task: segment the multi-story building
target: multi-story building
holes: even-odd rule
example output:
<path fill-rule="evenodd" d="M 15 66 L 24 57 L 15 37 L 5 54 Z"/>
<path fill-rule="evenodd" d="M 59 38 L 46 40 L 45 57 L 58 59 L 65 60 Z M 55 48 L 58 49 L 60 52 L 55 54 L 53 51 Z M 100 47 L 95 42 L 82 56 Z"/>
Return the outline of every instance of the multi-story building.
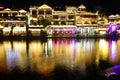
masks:
<path fill-rule="evenodd" d="M 98 24 L 97 22 L 98 26 L 97 33 L 101 36 L 103 36 L 107 34 L 108 28 L 109 23 L 108 20 L 107 16 L 100 16 L 99 14 L 98 19 Z"/>
<path fill-rule="evenodd" d="M 30 20 L 29 31 L 30 31 L 32 35 L 40 35 L 40 31 L 44 29 L 44 25 L 48 26 L 46 24 L 48 24 L 48 23 L 45 22 L 48 21 L 51 21 L 52 19 L 52 15 L 53 9 L 47 5 L 46 4 L 42 4 L 44 5 L 38 7 L 36 6 L 31 7 L 29 8 L 30 10 Z M 52 23 L 49 22 L 49 24 L 49 25 Z"/>
<path fill-rule="evenodd" d="M 85 35 L 91 35 L 95 34 L 95 31 L 98 27 L 98 13 L 97 12 L 95 13 L 90 12 L 86 11 L 86 7 L 85 6 L 81 4 L 77 9 L 77 10 L 75 14 L 75 21 L 76 19 L 75 23 L 77 27 L 78 31 L 77 29 L 78 33 Z"/>
<path fill-rule="evenodd" d="M 36 36 L 40 31 L 42 29 L 44 29 L 42 25 L 45 23 L 40 22 L 44 19 L 47 20 L 49 23 L 48 22 L 49 26 L 47 26 L 48 34 L 58 34 L 63 33 L 61 34 L 66 33 L 71 33 L 71 29 L 73 28 L 77 28 L 75 26 L 75 13 L 71 10 L 76 10 L 76 7 L 68 7 L 67 6 L 66 11 L 56 11 L 49 6 L 45 4 L 41 5 L 43 6 L 37 7 L 36 6 L 30 7 L 30 25 L 29 29 L 34 35 L 36 32 Z"/>
<path fill-rule="evenodd" d="M 18 35 L 25 36 L 26 35 L 26 31 L 27 17 L 27 12 L 26 11 L 22 9 L 18 11 L 19 10 L 12 10 L 8 8 L 5 9 L 0 11 L 0 27 L 1 27 L 3 31 L 3 35 L 5 36 L 14 35 Z"/>
<path fill-rule="evenodd" d="M 99 12 L 92 13 L 94 12 L 88 12 L 85 6 L 81 4 L 81 5 L 77 7 L 73 6 L 68 6 L 64 7 L 67 9 L 60 11 L 62 10 L 55 10 L 51 7 L 45 4 L 44 4 L 40 6 L 34 6 L 29 8 L 30 12 L 30 13 L 22 9 L 20 10 L 12 10 L 8 8 L 4 9 L 3 8 L 5 7 L 0 7 L 0 35 L 2 35 L 2 34 L 6 36 L 12 35 L 15 36 L 15 35 L 26 36 L 26 30 L 27 30 L 34 36 L 39 36 L 41 30 L 46 30 L 50 36 L 68 36 L 79 35 L 86 36 L 95 35 L 96 33 L 100 35 L 105 35 L 107 34 L 111 23 L 115 24 L 117 27 L 117 31 L 120 35 L 120 15 L 111 15 L 107 17 L 108 16 L 101 16 L 97 13 Z M 28 23 L 28 28 L 27 26 Z"/>
<path fill-rule="evenodd" d="M 87 8 L 83 5 L 80 5 L 78 8 L 73 6 L 66 6 L 66 10 L 60 11 L 56 11 L 49 6 L 45 4 L 43 4 L 43 5 L 39 7 L 35 6 L 29 8 L 30 10 L 30 30 L 33 31 L 37 32 L 37 31 L 39 32 L 41 27 L 42 29 L 43 27 L 41 23 L 40 25 L 40 21 L 43 19 L 46 19 L 50 21 L 49 27 L 48 25 L 47 28 L 49 34 L 54 34 L 52 35 L 56 34 L 58 35 L 59 34 L 73 34 L 77 32 L 79 34 L 94 34 L 96 29 L 98 28 L 97 19 L 98 21 L 98 13 L 87 12 L 86 9 Z"/>
<path fill-rule="evenodd" d="M 57 35 L 56 34 L 60 36 L 60 35 L 64 36 L 62 35 L 67 35 L 67 36 L 75 33 L 76 29 L 75 22 L 75 13 L 76 7 L 68 6 L 66 6 L 66 10 L 64 11 L 54 11 L 53 14 L 52 23 L 53 23 L 50 28 L 51 31 L 53 35 Z"/>
<path fill-rule="evenodd" d="M 116 14 L 117 15 L 111 15 L 108 17 L 109 23 L 117 24 L 116 25 L 118 34 L 120 34 L 120 15 Z"/>

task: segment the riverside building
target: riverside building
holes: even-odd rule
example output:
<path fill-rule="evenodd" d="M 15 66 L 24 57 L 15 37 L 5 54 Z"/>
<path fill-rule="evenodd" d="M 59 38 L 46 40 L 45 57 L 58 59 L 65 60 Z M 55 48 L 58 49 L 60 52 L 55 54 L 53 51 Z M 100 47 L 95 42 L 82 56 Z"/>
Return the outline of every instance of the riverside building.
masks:
<path fill-rule="evenodd" d="M 40 33 L 40 30 L 44 29 L 43 26 L 44 28 L 42 21 L 44 19 L 49 21 L 47 22 L 50 22 L 46 27 L 45 29 L 47 29 L 49 35 L 55 35 L 53 36 L 57 35 L 62 36 L 64 35 L 67 36 L 72 35 L 72 36 L 77 34 L 80 35 L 94 35 L 97 28 L 98 28 L 98 23 L 97 25 L 98 21 L 97 22 L 98 18 L 98 14 L 97 12 L 95 13 L 89 12 L 87 11 L 85 6 L 81 4 L 79 7 L 71 6 L 65 6 L 66 10 L 61 11 L 57 11 L 55 10 L 51 7 L 45 4 L 41 5 L 43 6 L 33 6 L 29 8 L 30 12 L 30 21 L 29 32 L 30 30 L 32 34 L 33 32 L 33 36 L 36 32 L 36 34 Z"/>
<path fill-rule="evenodd" d="M 13 35 L 14 36 L 16 35 L 19 36 L 17 35 L 24 36 L 26 35 L 26 31 L 27 17 L 27 12 L 24 10 L 23 9 L 19 10 L 12 10 L 8 8 L 1 10 L 0 13 L 0 27 L 2 31 L 1 35 L 2 33 L 4 36 L 8 36 Z"/>
<path fill-rule="evenodd" d="M 5 36 L 13 35 L 14 36 L 26 36 L 27 31 L 29 35 L 36 36 L 40 36 L 40 34 L 41 30 L 46 31 L 47 31 L 48 37 L 58 36 L 61 37 L 68 37 L 85 36 L 93 36 L 97 34 L 98 35 L 106 35 L 108 30 L 109 25 L 108 27 L 110 21 L 117 23 L 119 26 L 120 19 L 118 15 L 114 18 L 109 16 L 107 19 L 107 17 L 103 17 L 98 14 L 98 12 L 91 12 L 87 11 L 86 7 L 82 4 L 81 5 L 77 7 L 73 6 L 65 6 L 65 10 L 56 10 L 49 6 L 45 4 L 44 4 L 40 6 L 30 6 L 29 11 L 29 12 L 26 11 L 22 9 L 20 10 L 12 10 L 8 8 L 1 10 L 0 11 L 0 29 L 1 33 Z"/>
<path fill-rule="evenodd" d="M 113 23 L 117 25 L 117 33 L 120 34 L 120 15 L 116 14 L 117 15 L 112 15 L 108 16 L 109 23 Z"/>

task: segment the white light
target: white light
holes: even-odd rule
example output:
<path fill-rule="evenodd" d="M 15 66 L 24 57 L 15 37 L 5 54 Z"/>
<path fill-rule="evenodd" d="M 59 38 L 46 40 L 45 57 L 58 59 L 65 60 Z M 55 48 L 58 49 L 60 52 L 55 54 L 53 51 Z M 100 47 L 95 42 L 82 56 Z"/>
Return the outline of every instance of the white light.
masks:
<path fill-rule="evenodd" d="M 3 28 L 3 26 L 0 26 L 0 28 Z"/>
<path fill-rule="evenodd" d="M 106 34 L 106 31 L 100 31 L 100 34 Z"/>
<path fill-rule="evenodd" d="M 10 31 L 12 29 L 10 28 L 4 28 L 3 31 L 6 32 Z"/>

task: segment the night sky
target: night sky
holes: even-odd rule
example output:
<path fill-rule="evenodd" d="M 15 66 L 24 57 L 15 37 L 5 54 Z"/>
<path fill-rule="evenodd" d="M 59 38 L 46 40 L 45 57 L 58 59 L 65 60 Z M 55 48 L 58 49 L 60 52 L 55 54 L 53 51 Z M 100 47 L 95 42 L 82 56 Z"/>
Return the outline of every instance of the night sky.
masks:
<path fill-rule="evenodd" d="M 54 8 L 59 7 L 64 8 L 66 6 L 74 6 L 78 7 L 81 3 L 82 4 L 86 6 L 88 11 L 92 11 L 99 10 L 106 13 L 117 14 L 119 14 L 120 12 L 120 0 L 0 0 L 0 4 L 5 7 L 8 8 L 6 7 L 17 9 L 25 8 L 23 9 L 29 10 L 29 6 L 39 6 L 45 3 L 50 6 Z"/>

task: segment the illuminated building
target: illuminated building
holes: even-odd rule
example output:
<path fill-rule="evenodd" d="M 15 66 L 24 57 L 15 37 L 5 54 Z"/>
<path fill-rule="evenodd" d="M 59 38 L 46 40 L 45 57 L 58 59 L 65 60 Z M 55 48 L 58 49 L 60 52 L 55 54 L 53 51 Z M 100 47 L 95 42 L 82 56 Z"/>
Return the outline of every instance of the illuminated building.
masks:
<path fill-rule="evenodd" d="M 118 28 L 120 28 L 120 15 L 116 14 L 117 15 L 111 15 L 108 17 L 109 23 L 114 23 L 118 25 Z"/>
<path fill-rule="evenodd" d="M 50 23 L 48 27 L 47 25 L 48 34 L 52 35 L 57 34 L 57 35 L 60 34 L 66 34 L 64 35 L 71 34 L 76 34 L 78 32 L 79 34 L 83 33 L 81 34 L 94 34 L 96 28 L 97 29 L 98 27 L 97 22 L 98 14 L 96 13 L 88 12 L 86 11 L 86 7 L 82 5 L 81 4 L 78 8 L 73 6 L 66 6 L 66 10 L 61 11 L 57 11 L 52 8 L 49 6 L 45 4 L 41 5 L 43 6 L 37 7 L 39 6 L 34 6 L 29 8 L 30 10 L 30 25 L 29 30 L 31 30 L 31 32 L 36 32 L 41 30 L 41 27 L 43 30 L 43 27 L 41 23 L 42 18 L 43 19 L 46 19 L 50 21 Z"/>
<path fill-rule="evenodd" d="M 105 16 L 101 16 L 103 17 L 99 16 L 98 19 L 98 34 L 101 36 L 103 36 L 107 34 L 108 27 L 109 23 L 108 22 L 108 18 Z"/>
<path fill-rule="evenodd" d="M 26 34 L 26 27 L 27 21 L 26 23 L 27 17 L 27 12 L 26 11 L 22 9 L 18 11 L 19 10 L 12 10 L 8 8 L 5 9 L 0 11 L 0 26 L 3 30 L 3 35 L 5 36 L 9 36 L 11 31 L 13 32 L 10 34 L 15 35 L 25 36 Z"/>
<path fill-rule="evenodd" d="M 89 35 L 93 35 L 94 34 L 96 29 L 98 28 L 98 23 L 97 25 L 98 21 L 97 22 L 98 18 L 98 13 L 96 12 L 97 13 L 88 12 L 86 11 L 86 7 L 85 6 L 81 4 L 77 9 L 76 13 L 75 14 L 75 18 L 76 22 L 75 20 L 76 24 L 77 28 L 78 28 L 78 32 L 86 35 L 86 34 Z"/>
<path fill-rule="evenodd" d="M 27 31 L 26 31 L 27 29 L 29 33 L 30 31 L 30 35 L 35 36 L 40 36 L 40 31 L 42 30 L 46 30 L 48 34 L 48 38 L 50 36 L 65 36 L 69 37 L 74 36 L 72 37 L 79 36 L 93 36 L 97 34 L 98 35 L 106 35 L 109 27 L 109 23 L 114 22 L 112 23 L 116 23 L 119 29 L 120 17 L 119 15 L 112 15 L 107 18 L 106 16 L 101 16 L 97 13 L 99 12 L 88 12 L 85 6 L 82 3 L 81 5 L 77 7 L 73 6 L 67 6 L 66 5 L 65 10 L 55 10 L 51 7 L 45 4 L 44 4 L 40 6 L 29 6 L 31 7 L 29 9 L 30 13 L 22 9 L 18 11 L 19 10 L 12 10 L 8 8 L 4 9 L 2 8 L 4 7 L 0 7 L 0 31 L 3 31 L 3 35 L 9 36 L 11 33 L 14 37 L 15 35 L 20 36 L 25 36 Z M 28 28 L 26 28 L 27 26 L 28 23 Z"/>
<path fill-rule="evenodd" d="M 35 6 L 29 8 L 30 10 L 30 21 L 29 30 L 32 34 L 33 35 L 39 35 L 39 34 L 42 28 L 43 29 L 44 29 L 42 25 L 41 20 L 44 19 L 51 20 L 52 18 L 52 11 L 53 9 L 45 4 L 43 4 L 43 5 L 39 7 Z"/>
<path fill-rule="evenodd" d="M 58 34 L 60 35 L 61 34 L 63 35 L 61 36 L 69 34 L 74 34 L 76 30 L 75 21 L 75 12 L 74 12 L 76 9 L 76 7 L 70 6 L 66 6 L 66 11 L 54 11 L 53 14 L 53 23 L 52 21 L 53 25 L 52 23 L 50 30 L 51 28 L 53 36 L 55 34 L 59 35 Z"/>
<path fill-rule="evenodd" d="M 116 30 L 119 35 L 120 33 L 120 15 L 116 14 L 117 15 L 112 15 L 108 16 L 108 18 L 110 26 L 109 27 L 111 28 L 107 30 L 110 30 L 111 29 L 112 32 L 114 28 Z M 111 27 L 111 24 L 114 24 L 116 26 Z"/>

